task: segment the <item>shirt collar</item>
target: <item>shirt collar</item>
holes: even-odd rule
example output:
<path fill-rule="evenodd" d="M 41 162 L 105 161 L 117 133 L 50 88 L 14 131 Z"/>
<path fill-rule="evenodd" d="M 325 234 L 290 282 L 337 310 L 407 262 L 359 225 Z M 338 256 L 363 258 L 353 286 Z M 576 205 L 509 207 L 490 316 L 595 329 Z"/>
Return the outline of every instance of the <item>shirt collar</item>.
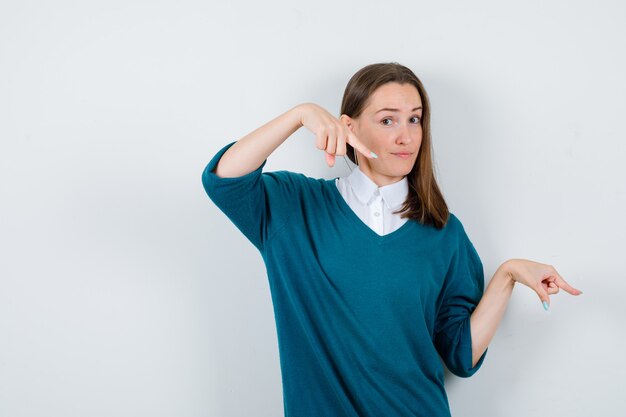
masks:
<path fill-rule="evenodd" d="M 383 200 L 388 209 L 394 209 L 402 204 L 406 200 L 408 193 L 408 181 L 406 176 L 395 183 L 380 187 L 361 171 L 358 164 L 347 177 L 348 182 L 357 198 L 363 205 L 368 205 L 375 196 L 375 191 L 379 190 Z"/>

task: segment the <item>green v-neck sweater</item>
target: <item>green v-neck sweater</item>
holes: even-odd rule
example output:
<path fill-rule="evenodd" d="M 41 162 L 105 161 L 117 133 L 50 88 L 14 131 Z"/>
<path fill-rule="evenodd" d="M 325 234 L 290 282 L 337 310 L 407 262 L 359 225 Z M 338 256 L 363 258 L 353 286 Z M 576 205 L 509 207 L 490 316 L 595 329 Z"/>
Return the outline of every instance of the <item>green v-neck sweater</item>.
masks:
<path fill-rule="evenodd" d="M 254 171 L 240 177 L 220 178 L 213 172 L 221 156 L 235 142 L 231 142 L 218 151 L 203 171 L 202 182 L 207 195 L 259 251 L 265 263 L 276 323 L 283 388 L 285 417 L 436 417 L 451 416 L 444 384 L 443 363 L 456 376 L 469 377 L 479 369 L 486 355 L 486 350 L 475 367 L 471 366 L 472 358 L 470 316 L 480 300 L 484 289 L 483 266 L 459 219 L 451 213 L 445 227 L 439 230 L 410 219 L 394 232 L 381 236 L 360 220 L 340 194 L 333 179 L 314 178 L 288 171 L 262 172 L 266 160 Z"/>

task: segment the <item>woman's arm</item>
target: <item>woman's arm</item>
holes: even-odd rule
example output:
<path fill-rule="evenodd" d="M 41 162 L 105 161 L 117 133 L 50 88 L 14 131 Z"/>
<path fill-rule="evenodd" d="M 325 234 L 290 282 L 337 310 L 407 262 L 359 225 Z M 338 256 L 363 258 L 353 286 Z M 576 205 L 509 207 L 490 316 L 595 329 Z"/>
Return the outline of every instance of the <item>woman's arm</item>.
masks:
<path fill-rule="evenodd" d="M 223 154 L 214 171 L 217 176 L 222 177 L 239 177 L 249 173 L 256 169 L 292 134 L 302 126 L 300 113 L 301 105 L 294 107 L 272 120 L 243 137 L 234 144 Z"/>
<path fill-rule="evenodd" d="M 504 314 L 514 287 L 515 282 L 511 276 L 507 271 L 507 264 L 505 261 L 498 269 L 489 283 L 479 303 L 470 318 L 470 324 L 472 343 L 472 368 L 476 364 L 488 346 L 496 331 Z"/>
<path fill-rule="evenodd" d="M 509 259 L 498 268 L 483 295 L 479 303 L 470 318 L 470 323 L 472 342 L 472 362 L 474 366 L 482 355 L 493 337 L 500 323 L 514 287 L 515 282 L 522 283 L 536 292 L 543 304 L 545 311 L 549 308 L 549 295 L 557 294 L 560 288 L 573 295 L 581 295 L 581 291 L 569 285 L 556 270 L 553 266 L 524 259 Z"/>
<path fill-rule="evenodd" d="M 334 155 L 346 155 L 346 143 L 348 143 L 368 158 L 375 158 L 372 153 L 349 129 L 345 123 L 336 118 L 323 108 L 313 103 L 303 103 L 294 107 L 243 137 L 230 147 L 222 156 L 214 172 L 219 177 L 226 178 L 243 176 L 255 170 L 291 135 L 301 127 L 304 126 L 316 135 L 316 144 L 317 148 L 326 152 L 326 161 L 331 167 L 334 163 Z"/>

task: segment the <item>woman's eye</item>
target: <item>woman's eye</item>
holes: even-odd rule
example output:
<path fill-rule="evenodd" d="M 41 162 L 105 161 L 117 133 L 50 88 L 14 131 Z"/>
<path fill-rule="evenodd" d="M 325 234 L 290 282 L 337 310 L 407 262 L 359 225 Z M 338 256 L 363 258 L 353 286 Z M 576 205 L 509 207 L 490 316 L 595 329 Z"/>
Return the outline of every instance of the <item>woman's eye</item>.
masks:
<path fill-rule="evenodd" d="M 390 118 L 386 118 L 381 121 L 384 125 L 389 126 L 392 124 L 392 119 Z M 421 122 L 421 120 L 419 116 L 413 116 L 415 117 L 411 117 L 411 119 L 412 123 L 417 124 Z M 390 122 L 391 123 L 386 123 L 386 122 Z"/>

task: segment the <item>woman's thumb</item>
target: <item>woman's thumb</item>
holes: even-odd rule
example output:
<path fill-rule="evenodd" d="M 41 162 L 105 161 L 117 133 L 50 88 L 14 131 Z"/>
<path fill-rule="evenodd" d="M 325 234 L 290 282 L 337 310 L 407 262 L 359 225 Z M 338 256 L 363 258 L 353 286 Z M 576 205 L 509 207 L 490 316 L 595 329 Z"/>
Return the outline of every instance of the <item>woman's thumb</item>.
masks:
<path fill-rule="evenodd" d="M 541 282 L 537 282 L 535 289 L 539 297 L 542 302 L 544 309 L 544 310 L 548 311 L 550 303 L 549 295 L 548 294 L 544 288 Z"/>

